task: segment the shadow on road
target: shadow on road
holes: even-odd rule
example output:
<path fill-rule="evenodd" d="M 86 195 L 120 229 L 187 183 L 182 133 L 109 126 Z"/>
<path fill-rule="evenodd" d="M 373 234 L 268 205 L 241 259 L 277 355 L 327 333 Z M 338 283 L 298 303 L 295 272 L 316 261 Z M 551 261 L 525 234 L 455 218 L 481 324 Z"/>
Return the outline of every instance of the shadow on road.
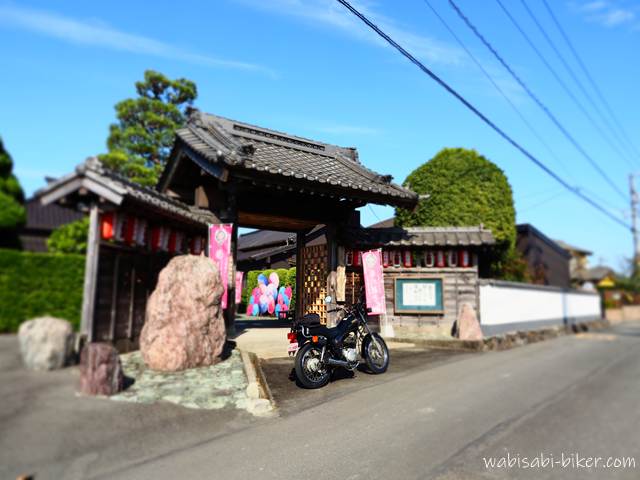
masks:
<path fill-rule="evenodd" d="M 374 375 L 362 370 L 351 372 L 341 368 L 335 370 L 328 385 L 315 391 L 302 388 L 298 385 L 295 376 L 293 358 L 280 358 L 265 360 L 261 360 L 261 366 L 278 408 L 282 415 L 289 415 L 364 388 L 390 381 L 396 378 L 409 374 L 417 369 L 428 369 L 449 362 L 465 358 L 472 353 L 460 351 L 437 349 L 404 348 L 391 351 L 391 359 L 389 370 L 383 375 Z"/>

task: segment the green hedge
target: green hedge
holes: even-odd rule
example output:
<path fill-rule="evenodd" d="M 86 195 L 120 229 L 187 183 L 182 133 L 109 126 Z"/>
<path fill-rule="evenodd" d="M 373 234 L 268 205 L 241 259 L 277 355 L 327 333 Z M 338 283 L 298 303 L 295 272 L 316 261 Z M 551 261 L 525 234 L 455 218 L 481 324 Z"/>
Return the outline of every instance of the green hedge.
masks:
<path fill-rule="evenodd" d="M 279 277 L 281 286 L 291 285 L 293 292 L 290 305 L 290 309 L 295 307 L 296 287 L 296 268 L 294 267 L 289 269 L 280 268 L 282 269 L 255 270 L 249 271 L 245 273 L 245 285 L 242 294 L 242 302 L 240 312 L 245 313 L 242 309 L 246 309 L 247 302 L 250 294 L 253 289 L 258 286 L 258 275 L 263 274 L 268 278 L 272 272 L 276 272 Z"/>
<path fill-rule="evenodd" d="M 83 287 L 85 258 L 81 255 L 66 254 L 33 253 L 14 250 L 0 249 L 0 333 L 16 332 L 21 322 L 38 316 L 49 315 L 69 320 L 77 330 L 80 321 Z"/>

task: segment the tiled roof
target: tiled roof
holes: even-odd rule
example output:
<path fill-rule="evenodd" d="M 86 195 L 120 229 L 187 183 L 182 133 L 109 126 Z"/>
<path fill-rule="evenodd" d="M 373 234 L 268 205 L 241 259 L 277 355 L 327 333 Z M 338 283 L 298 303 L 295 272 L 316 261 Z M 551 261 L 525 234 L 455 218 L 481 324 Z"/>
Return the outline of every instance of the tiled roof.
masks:
<path fill-rule="evenodd" d="M 177 131 L 177 137 L 207 162 L 228 167 L 232 170 L 260 172 L 305 182 L 318 191 L 325 189 L 341 190 L 344 195 L 395 205 L 411 205 L 418 201 L 417 193 L 391 182 L 391 176 L 378 174 L 364 167 L 359 161 L 356 149 L 327 144 L 235 121 L 194 110 L 190 115 L 186 126 Z"/>
<path fill-rule="evenodd" d="M 440 247 L 451 246 L 477 246 L 494 244 L 495 240 L 490 230 L 479 227 L 413 227 L 407 228 L 387 227 L 385 228 L 370 228 L 350 229 L 345 232 L 345 239 L 350 244 L 364 246 L 436 246 Z"/>
<path fill-rule="evenodd" d="M 159 212 L 169 214 L 194 223 L 205 225 L 209 223 L 216 223 L 215 217 L 208 211 L 190 206 L 148 187 L 142 186 L 129 180 L 121 175 L 108 169 L 96 158 L 92 157 L 76 167 L 75 172 L 60 178 L 38 191 L 35 195 L 46 201 L 46 197 L 55 196 L 56 190 L 61 191 L 70 189 L 69 194 L 76 189 L 83 188 L 118 204 L 124 200 L 144 205 Z"/>

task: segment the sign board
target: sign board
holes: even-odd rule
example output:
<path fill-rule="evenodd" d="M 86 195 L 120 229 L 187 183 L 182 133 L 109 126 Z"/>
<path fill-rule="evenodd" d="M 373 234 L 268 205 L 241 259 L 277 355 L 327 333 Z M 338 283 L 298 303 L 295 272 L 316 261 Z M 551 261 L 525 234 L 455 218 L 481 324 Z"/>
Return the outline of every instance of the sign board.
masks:
<path fill-rule="evenodd" d="M 397 314 L 401 313 L 418 314 L 422 313 L 427 314 L 440 314 L 444 312 L 443 293 L 443 278 L 406 276 L 399 276 L 394 279 L 395 298 L 394 299 L 394 309 Z"/>

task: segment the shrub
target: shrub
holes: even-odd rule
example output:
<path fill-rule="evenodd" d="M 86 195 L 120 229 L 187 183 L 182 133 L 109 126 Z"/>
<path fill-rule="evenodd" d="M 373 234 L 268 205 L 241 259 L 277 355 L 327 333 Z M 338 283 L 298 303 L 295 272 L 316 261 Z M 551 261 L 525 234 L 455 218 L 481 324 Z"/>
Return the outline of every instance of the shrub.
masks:
<path fill-rule="evenodd" d="M 420 194 L 430 194 L 428 198 L 420 201 L 415 210 L 397 209 L 395 222 L 399 226 L 407 227 L 418 226 L 474 226 L 482 224 L 492 231 L 496 244 L 488 256 L 492 275 L 516 280 L 524 271 L 513 251 L 516 239 L 515 212 L 511 187 L 503 171 L 493 163 L 475 151 L 461 148 L 444 148 L 433 158 L 410 173 L 403 184 Z"/>
<path fill-rule="evenodd" d="M 80 322 L 83 288 L 85 258 L 81 255 L 36 253 L 0 249 L 0 333 L 16 332 L 21 322 L 41 315 L 49 315 L 69 320 L 77 330 Z"/>
<path fill-rule="evenodd" d="M 88 233 L 89 223 L 89 218 L 86 217 L 79 220 L 57 227 L 52 233 L 47 241 L 47 247 L 49 252 L 56 253 L 71 253 L 82 254 L 86 253 Z"/>

